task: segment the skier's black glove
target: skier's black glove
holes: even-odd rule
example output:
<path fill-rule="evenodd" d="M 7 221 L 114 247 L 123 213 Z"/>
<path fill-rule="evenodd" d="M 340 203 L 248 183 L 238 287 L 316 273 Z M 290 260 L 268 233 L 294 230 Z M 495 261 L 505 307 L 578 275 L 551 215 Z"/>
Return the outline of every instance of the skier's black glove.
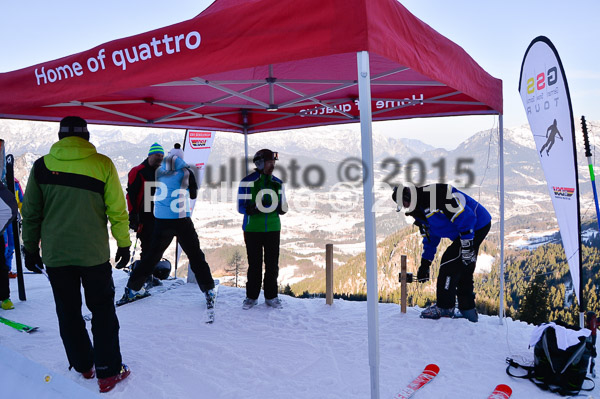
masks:
<path fill-rule="evenodd" d="M 115 267 L 118 269 L 122 269 L 126 266 L 130 259 L 130 252 L 129 247 L 118 247 L 115 258 L 115 262 L 117 263 Z"/>
<path fill-rule="evenodd" d="M 279 215 L 283 215 L 287 213 L 288 209 L 288 207 L 287 203 L 283 204 L 283 201 L 279 201 L 278 205 L 277 206 L 276 211 Z"/>
<path fill-rule="evenodd" d="M 135 213 L 130 213 L 129 216 L 129 228 L 135 232 L 137 232 L 139 227 L 139 214 Z"/>
<path fill-rule="evenodd" d="M 432 261 L 429 260 L 424 258 L 421 258 L 421 263 L 419 268 L 417 272 L 417 281 L 421 283 L 424 283 L 430 280 L 430 266 L 432 262 Z"/>
<path fill-rule="evenodd" d="M 23 248 L 25 259 L 25 266 L 29 271 L 40 274 L 44 266 L 38 249 L 34 252 L 30 252 L 24 248 Z"/>
<path fill-rule="evenodd" d="M 464 265 L 469 265 L 474 262 L 475 262 L 476 258 L 475 249 L 473 239 L 461 239 L 461 251 L 462 261 Z"/>
<path fill-rule="evenodd" d="M 258 209 L 256 205 L 257 204 L 253 202 L 246 206 L 246 214 L 249 215 L 253 215 L 261 213 Z"/>

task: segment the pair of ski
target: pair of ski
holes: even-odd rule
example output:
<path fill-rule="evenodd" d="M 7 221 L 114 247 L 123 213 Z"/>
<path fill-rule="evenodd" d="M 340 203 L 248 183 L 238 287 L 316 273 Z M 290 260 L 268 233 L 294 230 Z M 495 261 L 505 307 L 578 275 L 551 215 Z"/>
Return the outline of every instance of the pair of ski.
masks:
<path fill-rule="evenodd" d="M 434 364 L 430 364 L 425 367 L 422 373 L 403 389 L 398 394 L 394 396 L 394 399 L 409 399 L 419 390 L 432 380 L 439 373 L 440 367 Z M 501 384 L 496 386 L 496 387 L 488 399 L 509 399 L 512 393 L 512 390 L 508 385 Z"/>
<path fill-rule="evenodd" d="M 148 287 L 144 290 L 144 294 L 130 300 L 125 300 L 121 299 L 117 300 L 115 304 L 117 307 L 128 304 L 153 295 L 156 294 L 160 294 L 173 289 L 177 288 L 177 287 L 185 285 L 185 282 L 181 279 L 174 279 L 173 282 L 167 285 L 164 283 L 160 286 L 152 287 Z M 164 281 L 169 281 L 168 279 Z"/>
<path fill-rule="evenodd" d="M 119 300 L 115 303 L 117 307 L 125 305 L 130 303 L 135 302 L 152 295 L 153 294 L 159 294 L 178 287 L 185 284 L 182 280 L 178 280 L 165 288 L 160 286 L 152 289 L 152 293 L 148 292 L 148 290 L 145 291 L 145 295 L 138 297 L 132 300 L 126 301 Z M 214 289 L 214 296 L 206 297 L 206 304 L 207 308 L 206 317 L 206 323 L 211 325 L 214 321 L 215 317 L 215 305 L 217 297 L 220 280 L 216 279 L 214 281 L 215 286 Z M 87 315 L 83 318 L 88 321 L 91 320 L 91 314 Z"/>

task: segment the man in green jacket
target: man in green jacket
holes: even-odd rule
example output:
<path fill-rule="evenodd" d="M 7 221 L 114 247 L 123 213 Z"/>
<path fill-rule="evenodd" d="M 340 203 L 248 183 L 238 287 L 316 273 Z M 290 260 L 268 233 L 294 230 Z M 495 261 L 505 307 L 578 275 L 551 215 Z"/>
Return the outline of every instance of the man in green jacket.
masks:
<path fill-rule="evenodd" d="M 37 160 L 34 164 L 29 177 L 22 210 L 22 231 L 26 267 L 30 270 L 41 269 L 46 265 L 54 296 L 61 337 L 65 348 L 70 367 L 89 379 L 97 375 L 100 392 L 107 392 L 131 372 L 122 362 L 119 343 L 119 323 L 115 312 L 114 299 L 115 290 L 112 277 L 107 220 L 111 222 L 111 231 L 118 244 L 116 260 L 122 268 L 130 258 L 129 248 L 131 244 L 128 229 L 128 217 L 125 200 L 115 166 L 109 158 L 96 152 L 96 148 L 89 142 L 89 134 L 86 121 L 79 117 L 68 116 L 62 119 L 60 124 L 59 141 L 52 146 L 49 154 Z M 86 304 L 92 313 L 93 346 L 90 340 L 81 311 L 81 286 L 83 284 Z M 43 262 L 39 252 L 40 240 Z"/>
<path fill-rule="evenodd" d="M 277 278 L 279 269 L 278 265 L 281 227 L 280 216 L 287 212 L 283 183 L 280 179 L 273 175 L 275 163 L 278 159 L 278 154 L 268 149 L 262 149 L 255 154 L 253 161 L 256 167 L 254 172 L 245 177 L 240 183 L 238 191 L 238 212 L 244 215 L 243 228 L 248 260 L 248 268 L 246 290 L 246 298 L 243 304 L 243 309 L 249 309 L 256 305 L 261 289 L 263 254 L 265 267 L 264 280 L 264 295 L 267 306 L 278 308 L 282 307 L 278 294 Z"/>

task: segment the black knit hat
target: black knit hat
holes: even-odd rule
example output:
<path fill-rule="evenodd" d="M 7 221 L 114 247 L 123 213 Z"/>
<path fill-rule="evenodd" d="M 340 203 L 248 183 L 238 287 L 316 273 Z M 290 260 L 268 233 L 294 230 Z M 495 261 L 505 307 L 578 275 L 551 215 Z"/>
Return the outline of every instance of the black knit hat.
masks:
<path fill-rule="evenodd" d="M 83 118 L 76 116 L 67 116 L 60 121 L 60 127 L 58 135 L 60 140 L 66 137 L 77 136 L 89 141 L 89 132 L 87 128 L 87 122 Z"/>

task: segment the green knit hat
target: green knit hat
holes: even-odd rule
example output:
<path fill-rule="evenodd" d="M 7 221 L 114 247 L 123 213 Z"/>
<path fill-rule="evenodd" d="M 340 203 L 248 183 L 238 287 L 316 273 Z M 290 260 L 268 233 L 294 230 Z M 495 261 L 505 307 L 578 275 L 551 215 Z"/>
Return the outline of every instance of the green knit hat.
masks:
<path fill-rule="evenodd" d="M 163 147 L 159 144 L 157 143 L 153 143 L 149 150 L 148 156 L 152 155 L 153 154 L 160 154 L 164 155 L 164 151 Z"/>

